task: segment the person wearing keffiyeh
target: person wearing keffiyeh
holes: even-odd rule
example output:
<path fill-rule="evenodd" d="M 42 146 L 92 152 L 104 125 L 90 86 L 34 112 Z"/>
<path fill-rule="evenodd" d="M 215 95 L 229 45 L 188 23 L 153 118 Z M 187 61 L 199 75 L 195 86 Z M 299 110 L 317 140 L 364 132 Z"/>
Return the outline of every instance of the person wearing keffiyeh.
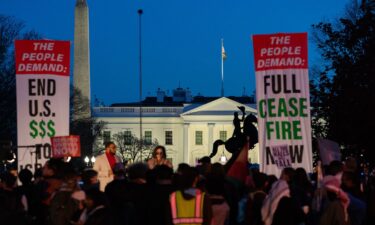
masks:
<path fill-rule="evenodd" d="M 340 188 L 340 182 L 335 176 L 329 175 L 323 178 L 323 187 L 325 191 L 326 195 L 326 200 L 323 204 L 322 213 L 319 224 L 322 225 L 339 224 L 345 225 L 350 224 L 350 222 L 347 210 L 350 202 L 348 195 Z"/>
<path fill-rule="evenodd" d="M 266 198 L 263 203 L 262 210 L 261 208 L 262 219 L 265 225 L 271 225 L 273 221 L 273 217 L 276 210 L 278 206 L 280 200 L 284 197 L 290 197 L 290 192 L 289 187 L 286 181 L 281 179 L 280 179 L 273 184 L 271 190 L 270 190 L 268 195 Z"/>

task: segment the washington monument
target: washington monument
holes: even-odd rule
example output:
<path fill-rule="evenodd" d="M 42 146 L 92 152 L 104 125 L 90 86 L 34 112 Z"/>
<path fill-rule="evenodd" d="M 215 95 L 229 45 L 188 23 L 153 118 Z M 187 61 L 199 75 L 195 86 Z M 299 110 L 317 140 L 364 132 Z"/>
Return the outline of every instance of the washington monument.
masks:
<path fill-rule="evenodd" d="M 74 41 L 74 84 L 75 94 L 74 105 L 74 118 L 76 119 L 87 118 L 91 116 L 90 107 L 90 62 L 89 39 L 89 15 L 88 8 L 86 0 L 77 0 L 75 7 Z M 77 98 L 80 96 L 79 93 L 81 94 L 81 99 Z"/>

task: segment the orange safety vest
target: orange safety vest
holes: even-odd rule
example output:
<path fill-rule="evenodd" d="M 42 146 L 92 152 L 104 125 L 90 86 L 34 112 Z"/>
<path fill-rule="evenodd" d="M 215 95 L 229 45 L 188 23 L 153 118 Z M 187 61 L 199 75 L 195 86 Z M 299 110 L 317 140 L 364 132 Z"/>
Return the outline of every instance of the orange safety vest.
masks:
<path fill-rule="evenodd" d="M 203 193 L 198 189 L 196 189 L 196 194 L 195 198 L 187 200 L 183 198 L 182 192 L 180 191 L 173 192 L 170 196 L 170 201 L 172 214 L 173 224 L 198 225 L 203 223 L 203 203 L 205 193 Z"/>

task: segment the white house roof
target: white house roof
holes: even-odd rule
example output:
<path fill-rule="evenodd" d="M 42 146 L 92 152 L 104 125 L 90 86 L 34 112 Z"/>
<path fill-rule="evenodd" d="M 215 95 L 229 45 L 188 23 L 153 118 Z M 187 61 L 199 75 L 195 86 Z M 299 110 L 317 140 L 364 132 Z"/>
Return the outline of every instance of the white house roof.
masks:
<path fill-rule="evenodd" d="M 253 113 L 257 113 L 257 110 L 249 105 L 243 104 L 225 97 L 220 98 L 205 104 L 193 104 L 188 106 L 184 108 L 184 112 L 180 115 L 182 116 L 195 115 L 233 115 L 234 112 L 240 112 L 238 106 L 244 106 L 245 108 L 246 114 Z"/>

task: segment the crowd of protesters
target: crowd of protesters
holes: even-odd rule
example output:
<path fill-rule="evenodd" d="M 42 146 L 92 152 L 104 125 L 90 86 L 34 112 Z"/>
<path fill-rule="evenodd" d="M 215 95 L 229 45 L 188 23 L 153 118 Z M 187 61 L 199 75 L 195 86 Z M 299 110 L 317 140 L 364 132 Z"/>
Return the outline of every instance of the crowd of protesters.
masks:
<path fill-rule="evenodd" d="M 21 185 L 17 185 L 17 176 L 9 171 L 1 176 L 0 191 L 0 224 L 51 225 L 65 225 L 70 224 L 83 225 L 149 225 L 189 224 L 236 225 L 250 224 L 255 225 L 275 225 L 279 224 L 292 225 L 308 224 L 315 225 L 354 225 L 375 224 L 375 176 L 371 173 L 366 176 L 361 176 L 355 161 L 351 159 L 344 162 L 334 161 L 324 168 L 317 167 L 317 172 L 309 175 L 303 168 L 283 168 L 280 178 L 260 172 L 258 168 L 249 165 L 246 179 L 240 180 L 229 177 L 221 163 L 211 163 L 209 157 L 204 157 L 196 167 L 181 163 L 175 171 L 168 165 L 154 165 L 151 169 L 147 163 L 134 163 L 126 167 L 121 163 L 115 163 L 113 167 L 113 180 L 106 185 L 104 191 L 101 190 L 98 178 L 98 172 L 93 169 L 78 171 L 71 164 L 59 159 L 50 159 L 43 168 L 32 173 L 29 169 L 22 169 L 17 175 Z"/>

